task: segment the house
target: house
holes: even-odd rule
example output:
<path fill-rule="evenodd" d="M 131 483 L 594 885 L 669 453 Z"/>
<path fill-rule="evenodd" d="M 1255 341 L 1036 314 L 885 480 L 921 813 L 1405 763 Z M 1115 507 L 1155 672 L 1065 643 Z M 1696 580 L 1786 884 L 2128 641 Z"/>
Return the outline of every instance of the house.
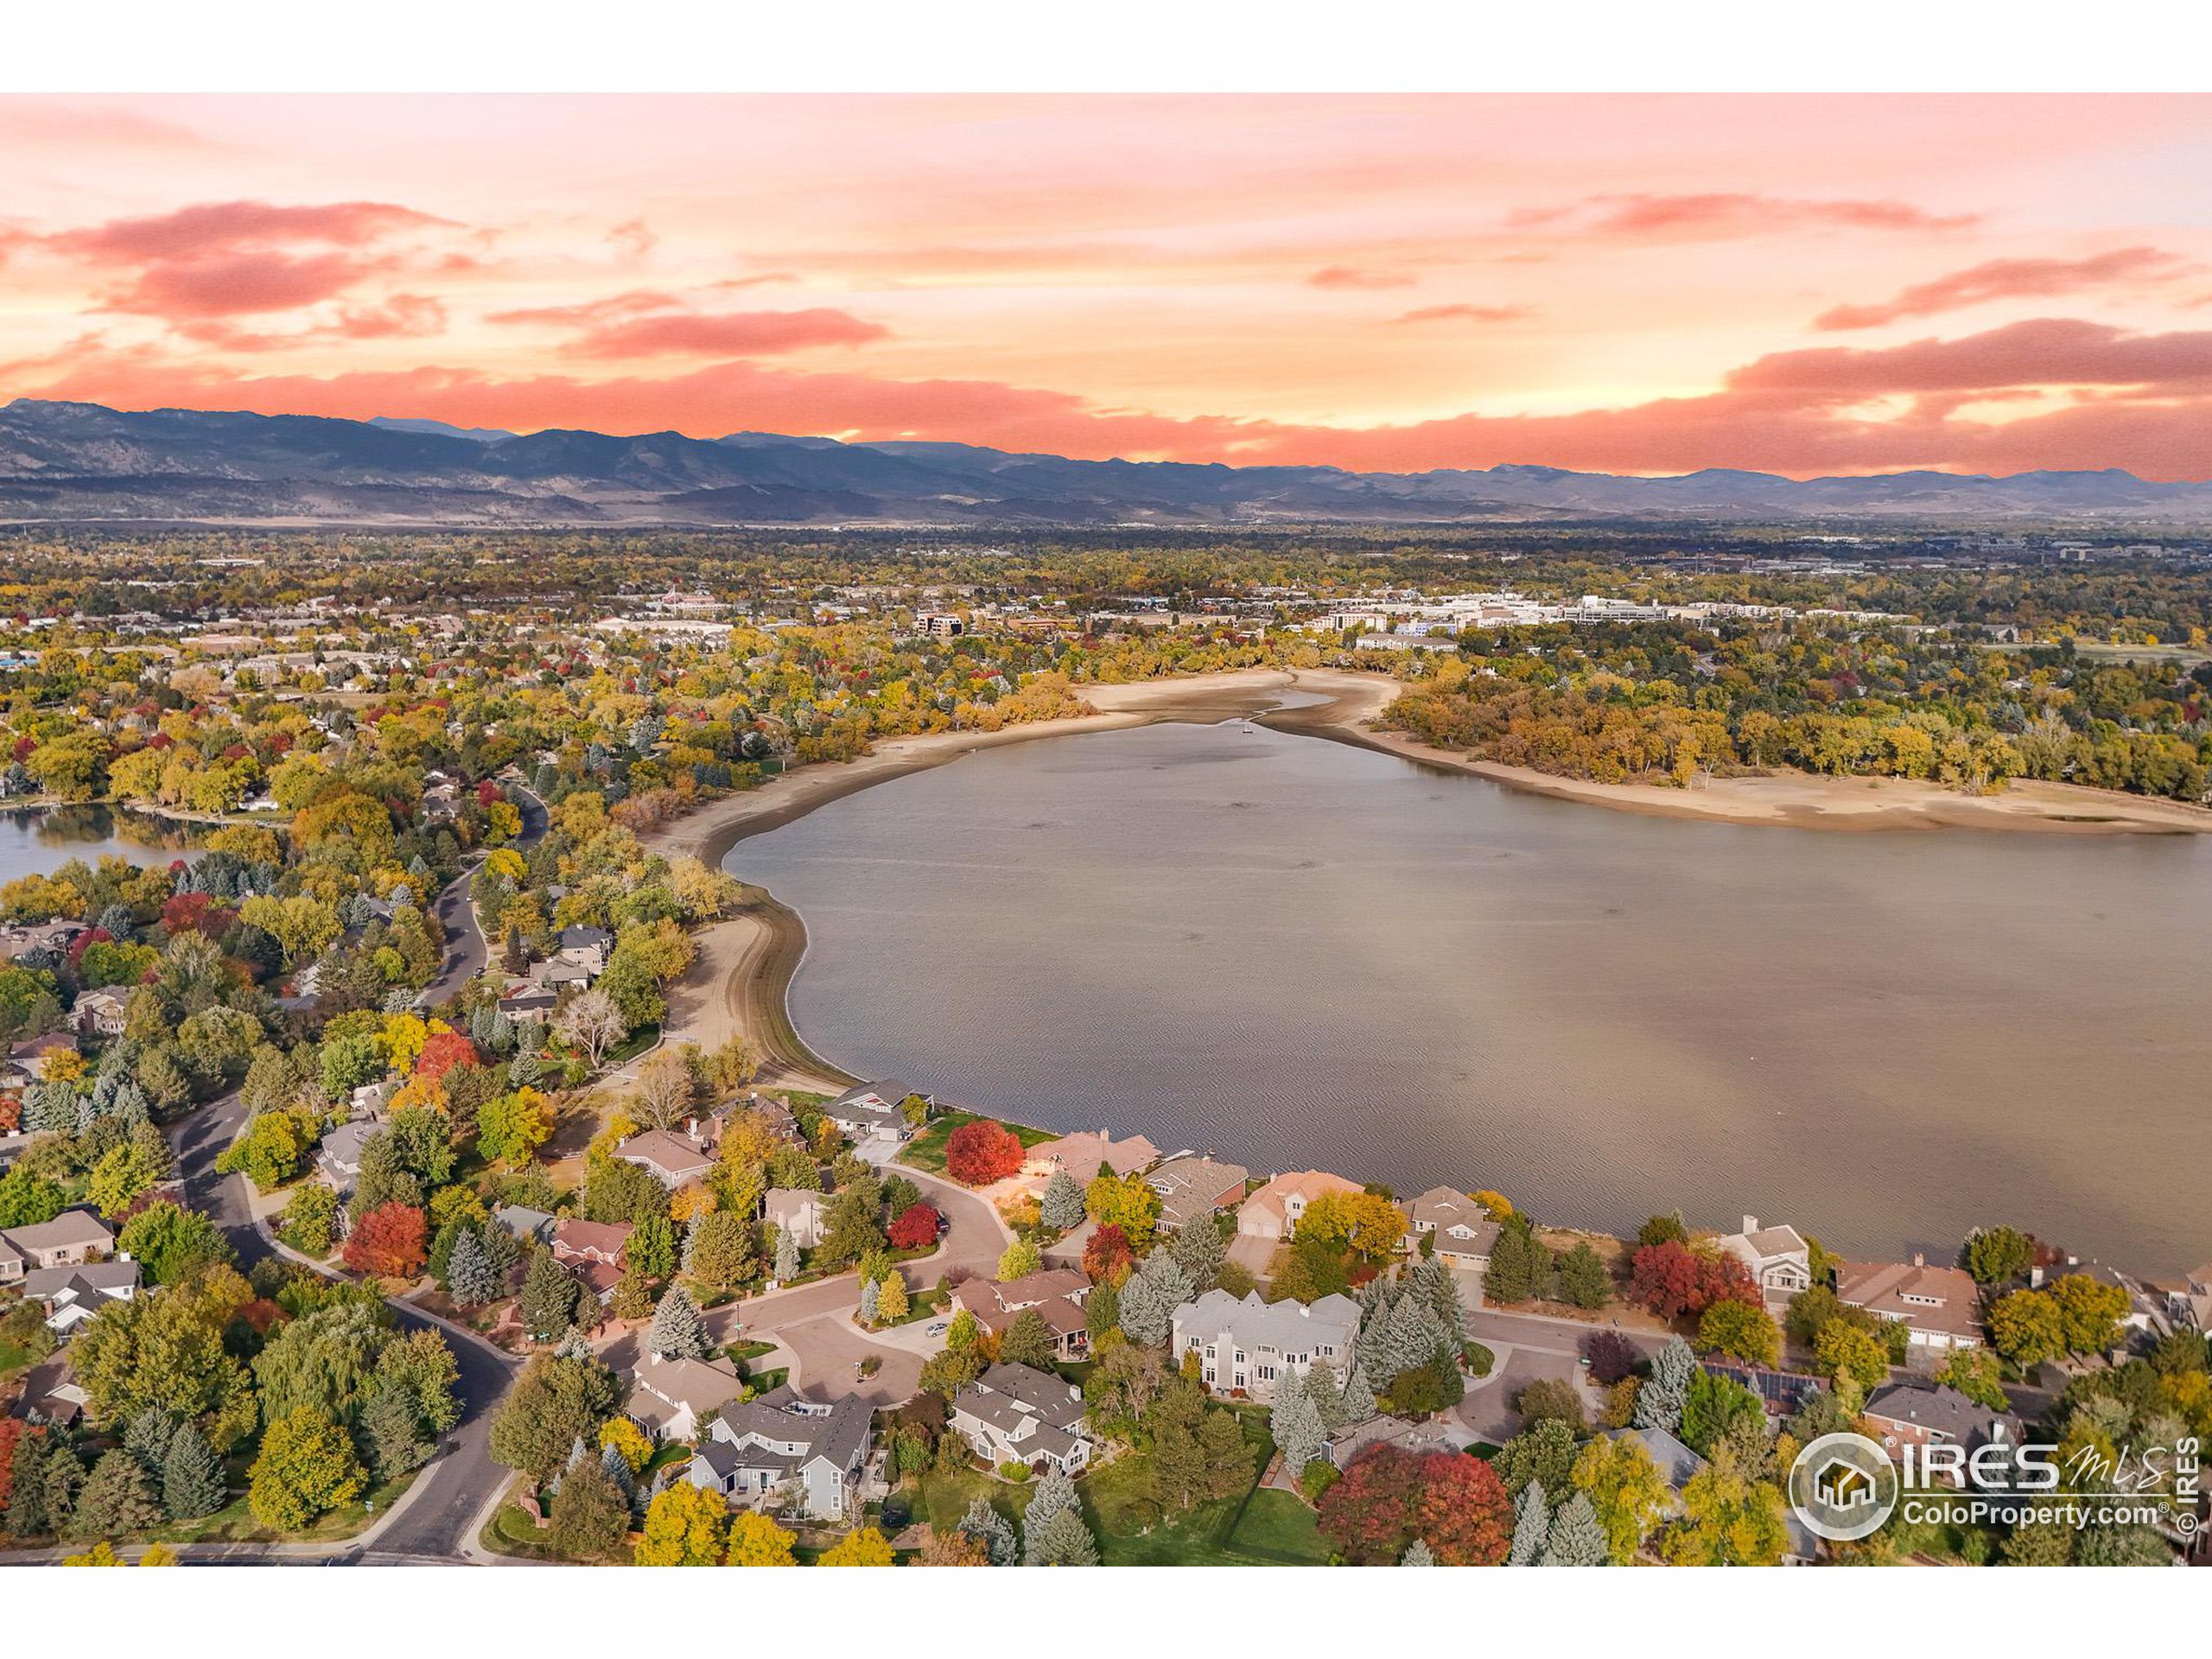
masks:
<path fill-rule="evenodd" d="M 1280 1378 L 1305 1375 L 1315 1363 L 1327 1361 L 1340 1376 L 1349 1370 L 1362 1313 L 1358 1305 L 1344 1295 L 1332 1294 L 1308 1305 L 1288 1300 L 1266 1304 L 1255 1291 L 1238 1300 L 1218 1287 L 1174 1310 L 1171 1351 L 1179 1359 L 1195 1351 L 1200 1356 L 1203 1379 L 1216 1394 L 1243 1394 L 1262 1402 L 1271 1399 Z"/>
<path fill-rule="evenodd" d="M 1622 1428 L 1602 1431 L 1606 1438 L 1617 1440 L 1629 1439 L 1641 1442 L 1671 1490 L 1677 1505 L 1684 1485 L 1707 1466 L 1707 1460 L 1669 1431 L 1657 1428 Z"/>
<path fill-rule="evenodd" d="M 594 976 L 591 969 L 579 963 L 563 957 L 556 957 L 532 966 L 528 976 L 529 982 L 540 988 L 557 994 L 565 986 L 575 986 L 580 989 L 589 985 Z"/>
<path fill-rule="evenodd" d="M 359 1173 L 364 1147 L 369 1138 L 379 1132 L 380 1126 L 371 1120 L 355 1119 L 339 1125 L 326 1134 L 316 1155 L 318 1173 L 341 1197 L 351 1193 Z"/>
<path fill-rule="evenodd" d="M 860 1084 L 819 1108 L 821 1116 L 849 1139 L 860 1143 L 877 1136 L 901 1143 L 910 1137 L 913 1130 L 900 1106 L 908 1096 L 917 1095 L 933 1106 L 932 1097 L 894 1079 L 878 1082 Z"/>
<path fill-rule="evenodd" d="M 614 936 L 607 930 L 592 926 L 569 926 L 560 931 L 556 941 L 556 959 L 582 968 L 590 978 L 604 971 L 614 945 Z"/>
<path fill-rule="evenodd" d="M 1359 1184 L 1325 1172 L 1311 1170 L 1276 1175 L 1247 1198 L 1238 1211 L 1238 1233 L 1263 1239 L 1282 1240 L 1291 1237 L 1308 1204 L 1325 1192 L 1350 1196 L 1363 1191 Z"/>
<path fill-rule="evenodd" d="M 1885 1450 L 1894 1452 L 1905 1446 L 1954 1445 L 1969 1451 L 1992 1442 L 2018 1444 L 2020 1427 L 2016 1419 L 1980 1404 L 1949 1387 L 1899 1383 L 1881 1387 L 1868 1398 L 1862 1415 L 1870 1431 L 1879 1439 Z"/>
<path fill-rule="evenodd" d="M 57 1052 L 76 1053 L 79 1052 L 77 1038 L 73 1033 L 51 1032 L 12 1044 L 8 1051 L 10 1062 L 29 1078 L 37 1078 L 41 1074 L 42 1062 L 48 1054 Z"/>
<path fill-rule="evenodd" d="M 1419 1249 L 1422 1237 L 1433 1238 L 1435 1256 L 1450 1268 L 1486 1274 L 1491 1250 L 1502 1229 L 1486 1210 L 1465 1193 L 1440 1185 L 1420 1195 L 1406 1205 L 1409 1225 L 1402 1247 L 1409 1253 Z"/>
<path fill-rule="evenodd" d="M 802 1189 L 770 1188 L 764 1198 L 764 1220 L 781 1236 L 789 1235 L 799 1249 L 810 1249 L 819 1243 L 825 1226 L 828 1206 L 822 1192 Z"/>
<path fill-rule="evenodd" d="M 543 1023 L 551 1018 L 558 1001 L 557 995 L 550 990 L 526 988 L 502 996 L 497 1005 L 498 1013 L 518 1023 Z"/>
<path fill-rule="evenodd" d="M 114 1235 L 90 1210 L 68 1210 L 46 1222 L 4 1230 L 0 1239 L 7 1248 L 0 1252 L 0 1281 L 40 1270 L 82 1264 L 95 1254 L 106 1255 L 114 1249 Z M 13 1276 L 7 1270 L 11 1261 L 15 1265 Z"/>
<path fill-rule="evenodd" d="M 1084 1306 L 1093 1286 L 1086 1274 L 1071 1268 L 1047 1268 L 1001 1283 L 982 1280 L 966 1281 L 950 1293 L 954 1306 L 967 1309 L 980 1324 L 995 1334 L 1002 1335 L 1020 1313 L 1034 1310 L 1052 1336 L 1057 1357 L 1065 1360 L 1079 1359 L 1089 1349 L 1088 1316 Z"/>
<path fill-rule="evenodd" d="M 1141 1134 L 1117 1141 L 1104 1129 L 1096 1132 L 1080 1132 L 1038 1144 L 1028 1151 L 1024 1168 L 1025 1176 L 1048 1179 L 1056 1170 L 1064 1171 L 1079 1185 L 1087 1186 L 1104 1167 L 1122 1176 L 1147 1169 L 1160 1158 L 1160 1150 Z"/>
<path fill-rule="evenodd" d="M 1812 1286 L 1809 1245 L 1793 1226 L 1762 1227 L 1756 1216 L 1744 1216 L 1741 1231 L 1718 1239 L 1718 1248 L 1745 1262 L 1770 1312 Z"/>
<path fill-rule="evenodd" d="M 754 1400 L 729 1404 L 714 1420 L 683 1477 L 693 1485 L 719 1493 L 728 1500 L 753 1506 L 787 1497 L 791 1507 L 808 1518 L 823 1521 L 841 1520 L 857 1509 L 870 1440 L 873 1409 L 855 1394 L 826 1405 L 805 1399 L 783 1385 Z"/>
<path fill-rule="evenodd" d="M 1443 1418 L 1420 1423 L 1389 1414 L 1378 1414 L 1355 1424 L 1348 1424 L 1330 1433 L 1324 1455 L 1341 1471 L 1363 1452 L 1376 1445 L 1389 1445 L 1415 1456 L 1440 1451 L 1455 1452 L 1464 1450 L 1462 1440 L 1453 1438 Z"/>
<path fill-rule="evenodd" d="M 58 1335 L 67 1336 L 111 1302 L 134 1300 L 141 1286 L 140 1264 L 125 1257 L 116 1261 L 56 1266 L 31 1271 L 22 1281 L 24 1299 L 41 1302 L 48 1313 L 45 1324 Z"/>
<path fill-rule="evenodd" d="M 2183 1287 L 2178 1294 L 2178 1306 L 2176 1311 L 2200 1332 L 2212 1333 L 2212 1262 L 2184 1274 Z"/>
<path fill-rule="evenodd" d="M 1201 1217 L 1210 1219 L 1217 1212 L 1232 1207 L 1243 1200 L 1249 1173 L 1242 1166 L 1215 1160 L 1209 1156 L 1179 1156 L 1158 1166 L 1146 1177 L 1147 1183 L 1162 1200 L 1159 1227 L 1170 1232 Z"/>
<path fill-rule="evenodd" d="M 1700 1362 L 1701 1368 L 1712 1375 L 1732 1381 L 1759 1397 L 1770 1419 L 1788 1416 L 1798 1411 L 1810 1396 L 1821 1391 L 1825 1385 L 1820 1376 L 1723 1361 L 1709 1357 Z"/>
<path fill-rule="evenodd" d="M 87 931 L 90 925 L 78 920 L 61 918 L 43 923 L 14 925 L 0 928 L 0 963 L 13 963 L 24 957 L 49 954 L 57 959 L 65 955 L 78 937 Z"/>
<path fill-rule="evenodd" d="M 22 1393 L 11 1411 L 31 1423 L 67 1428 L 80 1421 L 89 1396 L 75 1378 L 67 1351 L 34 1366 L 24 1376 Z"/>
<path fill-rule="evenodd" d="M 550 1246 L 557 1218 L 550 1213 L 519 1205 L 503 1205 L 494 1208 L 492 1219 L 520 1243 L 534 1242 Z"/>
<path fill-rule="evenodd" d="M 628 1137 L 616 1147 L 616 1157 L 649 1171 L 671 1192 L 690 1181 L 701 1179 L 712 1172 L 717 1161 L 715 1151 L 694 1134 L 657 1128 Z"/>
<path fill-rule="evenodd" d="M 625 1413 L 656 1440 L 689 1441 L 696 1438 L 708 1418 L 742 1396 L 745 1386 L 732 1363 L 719 1357 L 704 1360 L 649 1353 L 633 1372 Z"/>
<path fill-rule="evenodd" d="M 1046 1466 L 1071 1477 L 1088 1465 L 1093 1447 L 1085 1426 L 1085 1408 L 1080 1388 L 1026 1366 L 1000 1363 L 960 1389 L 952 1402 L 949 1426 L 964 1435 L 979 1457 L 994 1465 L 1019 1461 L 1033 1470 Z"/>
<path fill-rule="evenodd" d="M 551 1248 L 554 1256 L 603 1302 L 608 1300 L 620 1280 L 626 1243 L 633 1229 L 632 1223 L 595 1223 L 572 1217 L 562 1217 L 555 1224 Z"/>
<path fill-rule="evenodd" d="M 1904 1323 L 1909 1328 L 1909 1346 L 1935 1351 L 1980 1346 L 1978 1289 L 1970 1274 L 1962 1269 L 1928 1267 L 1923 1255 L 1916 1255 L 1910 1264 L 1843 1262 L 1837 1268 L 1837 1295 L 1846 1306 L 1865 1308 L 1881 1318 Z"/>
<path fill-rule="evenodd" d="M 125 1028 L 127 1014 L 126 994 L 114 987 L 104 987 L 81 993 L 71 1010 L 70 1022 L 73 1029 L 83 1034 L 110 1038 L 121 1035 Z"/>

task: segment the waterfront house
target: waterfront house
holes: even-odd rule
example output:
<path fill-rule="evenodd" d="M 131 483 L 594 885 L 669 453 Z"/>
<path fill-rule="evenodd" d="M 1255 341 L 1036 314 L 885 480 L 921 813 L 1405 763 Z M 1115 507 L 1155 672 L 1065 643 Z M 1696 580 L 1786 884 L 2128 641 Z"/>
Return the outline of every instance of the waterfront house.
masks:
<path fill-rule="evenodd" d="M 64 1211 L 48 1221 L 0 1231 L 0 1283 L 36 1271 L 81 1264 L 95 1255 L 106 1255 L 114 1249 L 114 1235 L 91 1210 L 77 1209 Z"/>
<path fill-rule="evenodd" d="M 1173 1319 L 1171 1351 L 1177 1358 L 1197 1352 L 1205 1382 L 1217 1395 L 1240 1394 L 1263 1402 L 1271 1400 L 1280 1379 L 1304 1376 L 1316 1362 L 1327 1362 L 1341 1376 L 1349 1370 L 1362 1313 L 1357 1304 L 1342 1294 L 1331 1294 L 1308 1305 L 1288 1300 L 1268 1304 L 1254 1291 L 1239 1299 L 1217 1287 L 1177 1308 Z"/>
<path fill-rule="evenodd" d="M 1172 1231 L 1202 1216 L 1210 1222 L 1216 1214 L 1242 1203 L 1249 1177 L 1245 1167 L 1205 1156 L 1185 1155 L 1172 1159 L 1153 1169 L 1146 1178 L 1147 1185 L 1160 1197 L 1161 1209 L 1158 1224 L 1161 1230 Z"/>
<path fill-rule="evenodd" d="M 855 1394 L 828 1404 L 809 1401 L 781 1384 L 757 1400 L 729 1403 L 717 1414 L 683 1475 L 690 1483 L 740 1504 L 781 1506 L 781 1499 L 808 1519 L 839 1521 L 858 1508 L 869 1446 L 873 1409 Z"/>
<path fill-rule="evenodd" d="M 1409 1252 L 1418 1249 L 1424 1236 L 1433 1240 L 1434 1255 L 1449 1268 L 1486 1274 L 1491 1250 L 1502 1229 L 1486 1210 L 1466 1194 L 1442 1185 L 1420 1195 L 1406 1206 L 1409 1226 L 1402 1248 Z"/>
<path fill-rule="evenodd" d="M 1079 1132 L 1038 1144 L 1029 1150 L 1022 1173 L 1033 1181 L 1047 1180 L 1056 1170 L 1064 1171 L 1078 1184 L 1087 1187 L 1103 1169 L 1110 1168 L 1116 1175 L 1128 1175 L 1149 1168 L 1161 1156 L 1158 1148 L 1145 1136 L 1138 1135 L 1116 1141 L 1106 1129 L 1095 1132 Z"/>
<path fill-rule="evenodd" d="M 901 1107 L 907 1097 L 917 1096 L 933 1106 L 932 1097 L 899 1081 L 885 1080 L 855 1086 L 819 1109 L 822 1116 L 835 1125 L 840 1133 L 859 1144 L 875 1137 L 901 1143 L 910 1137 L 913 1130 Z"/>
<path fill-rule="evenodd" d="M 702 1425 L 715 1413 L 743 1396 L 744 1384 L 732 1363 L 720 1356 L 704 1360 L 648 1352 L 633 1371 L 624 1413 L 657 1441 L 690 1441 L 699 1433 Z"/>
<path fill-rule="evenodd" d="M 1046 1466 L 1072 1477 L 1088 1465 L 1093 1447 L 1085 1426 L 1085 1408 L 1081 1389 L 1060 1378 L 1023 1365 L 995 1364 L 958 1391 L 952 1403 L 949 1426 L 963 1435 L 979 1457 L 994 1465 L 1018 1461 L 1034 1470 Z"/>
<path fill-rule="evenodd" d="M 1263 1239 L 1281 1240 L 1291 1237 L 1308 1204 L 1325 1192 L 1351 1196 L 1363 1191 L 1359 1184 L 1325 1172 L 1311 1170 L 1278 1174 L 1248 1198 L 1238 1211 L 1238 1233 Z"/>
<path fill-rule="evenodd" d="M 764 1217 L 779 1236 L 789 1235 L 798 1249 L 810 1249 L 820 1243 L 826 1220 L 824 1196 L 817 1192 L 801 1189 L 769 1188 L 764 1198 Z"/>
<path fill-rule="evenodd" d="M 1083 1306 L 1093 1288 L 1087 1274 L 1070 1268 L 1047 1268 L 1001 1283 L 970 1279 L 952 1289 L 951 1300 L 956 1307 L 967 1309 L 985 1329 L 1001 1336 L 1021 1312 L 1033 1311 L 1043 1320 L 1053 1340 L 1057 1358 L 1071 1361 L 1081 1358 L 1089 1347 L 1088 1317 Z"/>
<path fill-rule="evenodd" d="M 1758 1217 L 1746 1215 L 1740 1232 L 1718 1239 L 1719 1249 L 1744 1262 L 1770 1312 L 1784 1306 L 1791 1298 L 1812 1286 L 1809 1245 L 1793 1226 L 1762 1227 Z"/>
<path fill-rule="evenodd" d="M 1910 1347 L 1935 1351 L 1977 1347 L 1983 1341 L 1979 1322 L 1979 1291 L 1970 1274 L 1961 1269 L 1928 1267 L 1923 1255 L 1916 1255 L 1910 1264 L 1842 1262 L 1837 1268 L 1837 1295 L 1847 1306 L 1862 1307 L 1881 1318 L 1907 1325 Z"/>

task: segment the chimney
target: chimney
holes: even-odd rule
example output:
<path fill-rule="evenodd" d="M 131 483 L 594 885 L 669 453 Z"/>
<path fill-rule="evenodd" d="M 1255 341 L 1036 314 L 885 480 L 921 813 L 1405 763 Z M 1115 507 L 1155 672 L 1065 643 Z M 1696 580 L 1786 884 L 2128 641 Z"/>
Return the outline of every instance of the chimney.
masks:
<path fill-rule="evenodd" d="M 1926 1264 L 1924 1252 L 1916 1252 L 1913 1257 L 1912 1265 L 1916 1268 L 1924 1268 Z"/>
<path fill-rule="evenodd" d="M 1756 1216 L 1745 1215 L 1742 1218 L 1742 1231 L 1747 1235 L 1759 1231 L 1759 1221 Z"/>

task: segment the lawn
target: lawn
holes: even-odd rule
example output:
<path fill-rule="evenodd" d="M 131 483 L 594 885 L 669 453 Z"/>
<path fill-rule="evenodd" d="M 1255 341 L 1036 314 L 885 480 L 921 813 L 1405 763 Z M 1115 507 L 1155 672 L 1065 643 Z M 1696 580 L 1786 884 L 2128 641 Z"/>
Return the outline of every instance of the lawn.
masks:
<path fill-rule="evenodd" d="M 907 1144 L 898 1160 L 917 1168 L 940 1174 L 944 1173 L 946 1145 L 953 1130 L 967 1123 L 982 1120 L 980 1115 L 954 1110 L 938 1115 Z M 1026 1147 L 1058 1138 L 1057 1133 L 1003 1120 L 997 1120 L 1011 1129 Z"/>
<path fill-rule="evenodd" d="M 479 1539 L 485 1548 L 499 1554 L 518 1558 L 548 1560 L 556 1560 L 547 1541 L 548 1534 L 539 1529 L 520 1507 L 512 1503 L 503 1504 L 484 1529 Z"/>
<path fill-rule="evenodd" d="M 1317 1513 L 1296 1496 L 1270 1488 L 1255 1491 L 1228 1539 L 1230 1556 L 1250 1556 L 1269 1562 L 1304 1565 L 1325 1565 L 1330 1559 L 1330 1547 L 1319 1532 Z"/>
<path fill-rule="evenodd" d="M 0 1339 L 0 1378 L 3 1378 L 35 1363 L 35 1357 L 30 1350 Z"/>
<path fill-rule="evenodd" d="M 307 1529 L 291 1533 L 272 1533 L 252 1515 L 246 1495 L 241 1490 L 225 1507 L 210 1516 L 156 1528 L 136 1536 L 136 1541 L 172 1543 L 270 1541 L 324 1542 L 344 1540 L 365 1529 L 375 1516 L 385 1513 L 405 1492 L 416 1477 L 412 1471 L 397 1480 L 375 1488 L 363 1498 L 328 1512 Z"/>

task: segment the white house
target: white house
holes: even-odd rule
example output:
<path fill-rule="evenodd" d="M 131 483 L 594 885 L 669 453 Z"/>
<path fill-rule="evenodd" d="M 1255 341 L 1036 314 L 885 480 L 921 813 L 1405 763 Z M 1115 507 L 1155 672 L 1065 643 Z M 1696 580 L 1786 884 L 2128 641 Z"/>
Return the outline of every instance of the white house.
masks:
<path fill-rule="evenodd" d="M 770 1188 L 764 1197 L 765 1220 L 780 1234 L 791 1236 L 797 1248 L 810 1250 L 820 1242 L 826 1222 L 827 1208 L 823 1193 L 802 1189 Z"/>
<path fill-rule="evenodd" d="M 1271 1399 L 1281 1377 L 1305 1375 L 1316 1362 L 1328 1362 L 1340 1376 L 1348 1371 L 1362 1314 L 1358 1305 L 1344 1295 L 1332 1294 L 1308 1305 L 1288 1300 L 1267 1304 L 1254 1291 L 1239 1299 L 1219 1288 L 1176 1309 L 1173 1319 L 1172 1352 L 1179 1358 L 1197 1352 L 1205 1382 L 1217 1394 L 1242 1394 L 1263 1402 Z"/>
<path fill-rule="evenodd" d="M 1812 1286 L 1809 1245 L 1793 1226 L 1762 1227 L 1757 1216 L 1745 1216 L 1741 1231 L 1719 1239 L 1719 1249 L 1742 1260 L 1760 1288 L 1763 1300 L 1770 1306 L 1786 1304 L 1791 1298 Z"/>
<path fill-rule="evenodd" d="M 633 1372 L 625 1414 L 657 1440 L 689 1441 L 696 1436 L 707 1418 L 741 1397 L 745 1387 L 733 1363 L 722 1357 L 704 1360 L 648 1353 Z"/>

